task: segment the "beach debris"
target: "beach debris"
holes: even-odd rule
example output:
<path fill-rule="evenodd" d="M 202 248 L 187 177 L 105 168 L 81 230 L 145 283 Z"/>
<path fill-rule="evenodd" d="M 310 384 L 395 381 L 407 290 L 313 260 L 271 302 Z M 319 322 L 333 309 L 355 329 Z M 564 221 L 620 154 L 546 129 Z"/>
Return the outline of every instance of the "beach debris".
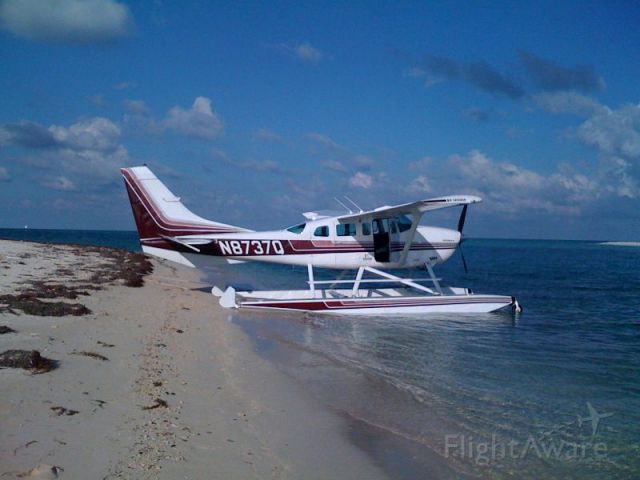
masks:
<path fill-rule="evenodd" d="M 16 456 L 18 451 L 19 450 L 23 448 L 28 448 L 29 446 L 39 442 L 36 440 L 31 440 L 25 444 L 14 449 L 13 451 L 13 455 Z"/>
<path fill-rule="evenodd" d="M 54 406 L 49 408 L 55 412 L 57 416 L 61 416 L 65 415 L 67 416 L 71 416 L 75 415 L 79 413 L 79 411 L 71 409 L 68 409 L 64 407 L 60 406 Z"/>
<path fill-rule="evenodd" d="M 49 359 L 41 356 L 39 351 L 35 350 L 30 351 L 24 350 L 7 350 L 7 351 L 0 353 L 0 367 L 13 368 L 20 368 L 34 371 L 34 373 L 45 373 L 57 368 L 58 364 L 56 360 Z"/>
<path fill-rule="evenodd" d="M 34 280 L 27 283 L 31 287 L 22 291 L 23 294 L 32 295 L 38 298 L 58 298 L 75 299 L 82 295 L 86 296 L 90 294 L 85 290 L 80 290 L 79 288 L 57 283 L 53 284 L 38 280 Z M 89 288 L 92 286 L 86 286 L 82 288 Z"/>
<path fill-rule="evenodd" d="M 109 359 L 105 356 L 94 352 L 84 351 L 76 352 L 78 351 L 73 351 L 72 354 L 79 355 L 81 355 L 96 359 L 103 361 L 109 361 Z"/>
<path fill-rule="evenodd" d="M 154 381 L 153 384 L 154 387 L 159 387 L 163 385 L 163 382 L 161 381 Z"/>
<path fill-rule="evenodd" d="M 168 403 L 164 400 L 159 398 L 156 398 L 153 404 L 149 406 L 146 406 L 140 407 L 144 410 L 150 410 L 155 409 L 161 407 L 166 408 L 168 407 Z"/>
<path fill-rule="evenodd" d="M 25 293 L 4 295 L 0 295 L 0 303 L 7 304 L 10 312 L 15 313 L 14 309 L 17 310 L 22 310 L 25 314 L 39 316 L 66 316 L 70 315 L 75 316 L 90 314 L 91 312 L 88 308 L 81 304 L 75 303 L 59 302 L 41 301 L 32 291 L 31 293 Z"/>
<path fill-rule="evenodd" d="M 183 332 L 184 334 L 184 330 L 180 329 L 175 329 L 176 333 L 182 334 Z"/>
<path fill-rule="evenodd" d="M 26 472 L 17 474 L 17 477 L 22 478 L 34 478 L 44 480 L 51 480 L 59 478 L 60 473 L 65 470 L 61 467 L 53 465 L 41 464 Z"/>
<path fill-rule="evenodd" d="M 106 401 L 98 399 L 95 399 L 91 402 L 97 405 L 97 408 L 99 408 L 103 409 L 105 404 L 107 403 Z M 94 410 L 95 412 L 95 409 Z"/>
<path fill-rule="evenodd" d="M 15 333 L 16 331 L 13 329 L 9 327 L 4 325 L 0 325 L 0 335 L 5 334 L 11 333 Z"/>
<path fill-rule="evenodd" d="M 144 283 L 143 277 L 153 271 L 153 265 L 149 259 L 143 254 L 109 247 L 91 246 L 77 246 L 75 253 L 98 253 L 100 256 L 109 261 L 109 263 L 102 263 L 89 280 L 93 283 L 100 284 L 112 283 L 119 280 L 126 286 L 133 287 L 142 287 Z"/>
<path fill-rule="evenodd" d="M 113 344 L 108 343 L 98 340 L 97 343 L 99 345 L 106 348 L 110 348 L 116 346 Z"/>

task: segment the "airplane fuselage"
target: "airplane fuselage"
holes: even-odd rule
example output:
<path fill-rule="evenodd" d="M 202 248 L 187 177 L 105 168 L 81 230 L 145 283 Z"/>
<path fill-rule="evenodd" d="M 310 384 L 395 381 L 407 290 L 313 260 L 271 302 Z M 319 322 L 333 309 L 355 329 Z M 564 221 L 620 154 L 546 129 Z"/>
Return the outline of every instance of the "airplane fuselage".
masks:
<path fill-rule="evenodd" d="M 242 232 L 180 236 L 174 238 L 186 245 L 160 237 L 140 239 L 143 249 L 149 253 L 157 253 L 156 249 L 167 249 L 179 252 L 193 263 L 202 263 L 204 256 L 220 257 L 230 261 L 257 261 L 297 265 L 313 265 L 317 267 L 343 269 L 367 266 L 378 268 L 408 268 L 421 266 L 428 262 L 433 265 L 446 261 L 454 252 L 460 242 L 460 233 L 454 230 L 434 227 L 418 226 L 413 241 L 404 253 L 410 224 L 393 218 L 377 220 L 372 223 L 340 223 L 334 218 L 329 217 L 307 222 L 285 230 L 257 232 L 246 231 Z"/>

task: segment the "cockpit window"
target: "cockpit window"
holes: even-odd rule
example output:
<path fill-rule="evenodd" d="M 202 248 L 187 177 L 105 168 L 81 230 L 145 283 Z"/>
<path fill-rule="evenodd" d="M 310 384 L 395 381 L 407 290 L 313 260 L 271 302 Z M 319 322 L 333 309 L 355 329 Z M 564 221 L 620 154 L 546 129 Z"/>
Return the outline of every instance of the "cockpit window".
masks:
<path fill-rule="evenodd" d="M 409 219 L 406 215 L 402 215 L 395 219 L 400 232 L 402 232 L 406 231 L 410 229 L 412 225 L 412 222 L 410 218 Z"/>
<path fill-rule="evenodd" d="M 300 234 L 305 229 L 306 223 L 302 223 L 302 224 L 297 225 L 287 228 L 287 232 L 288 231 L 295 234 Z"/>
<path fill-rule="evenodd" d="M 367 236 L 371 235 L 371 225 L 369 222 L 365 222 L 363 223 L 362 224 L 362 235 Z"/>

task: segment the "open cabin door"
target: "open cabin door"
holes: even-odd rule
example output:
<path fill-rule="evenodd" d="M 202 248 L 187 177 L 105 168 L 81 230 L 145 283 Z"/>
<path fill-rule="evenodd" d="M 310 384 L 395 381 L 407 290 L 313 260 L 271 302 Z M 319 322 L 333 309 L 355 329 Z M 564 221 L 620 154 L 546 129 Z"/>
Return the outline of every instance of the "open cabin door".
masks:
<path fill-rule="evenodd" d="M 397 257 L 399 256 L 399 252 L 393 252 L 393 243 L 398 240 L 398 229 L 395 220 L 386 218 L 373 219 L 374 258 L 377 262 L 386 263 L 397 261 Z"/>

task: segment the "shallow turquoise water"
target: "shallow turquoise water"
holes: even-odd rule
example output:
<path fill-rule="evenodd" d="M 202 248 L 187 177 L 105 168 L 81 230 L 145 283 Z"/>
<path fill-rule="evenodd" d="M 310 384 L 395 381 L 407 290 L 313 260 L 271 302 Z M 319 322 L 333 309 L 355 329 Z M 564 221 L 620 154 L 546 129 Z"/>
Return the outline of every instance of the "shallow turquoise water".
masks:
<path fill-rule="evenodd" d="M 504 240 L 468 240 L 464 246 L 470 273 L 465 275 L 457 256 L 436 271 L 452 285 L 470 287 L 479 292 L 515 295 L 525 307 L 524 314 L 440 315 L 382 318 L 361 318 L 235 313 L 229 316 L 251 335 L 258 351 L 303 385 L 318 399 L 348 419 L 348 435 L 396 478 L 640 478 L 640 248 L 601 245 L 593 242 Z M 274 288 L 301 288 L 306 278 L 305 269 L 247 264 L 209 270 L 210 281 L 221 286 L 232 283 Z M 106 244 L 127 248 L 138 248 L 134 232 L 67 232 L 41 231 L 35 240 Z M 597 424 L 589 416 L 589 406 L 603 415 Z M 11 231 L 14 238 L 26 235 L 25 231 Z M 10 236 L 0 229 L 0 238 Z"/>

